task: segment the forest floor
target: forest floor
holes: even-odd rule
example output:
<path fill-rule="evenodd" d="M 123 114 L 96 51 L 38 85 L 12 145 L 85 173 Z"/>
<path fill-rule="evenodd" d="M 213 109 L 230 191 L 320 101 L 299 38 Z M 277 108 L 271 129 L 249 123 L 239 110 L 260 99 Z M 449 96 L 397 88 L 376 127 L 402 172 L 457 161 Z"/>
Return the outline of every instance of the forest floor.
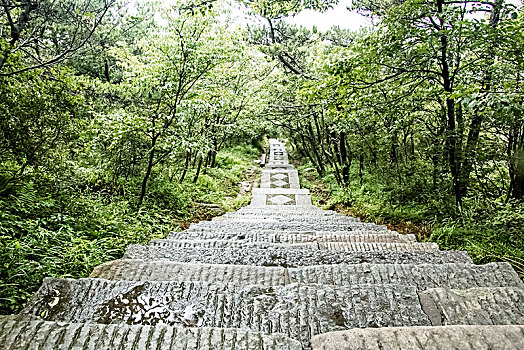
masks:
<path fill-rule="evenodd" d="M 301 186 L 310 190 L 313 204 L 358 218 L 363 221 L 386 225 L 390 229 L 402 233 L 416 235 L 418 241 L 436 242 L 444 250 L 463 250 L 468 252 L 476 264 L 481 264 L 497 261 L 509 262 L 524 280 L 524 204 L 510 204 L 501 205 L 495 213 L 488 214 L 484 211 L 473 209 L 466 211 L 461 215 L 444 217 L 435 215 L 431 217 L 431 208 L 425 208 L 419 202 L 415 205 L 408 203 L 392 205 L 384 201 L 382 193 L 370 186 L 363 190 L 364 186 L 354 185 L 350 188 L 340 188 L 329 175 L 321 179 L 311 164 L 305 162 L 298 157 L 292 160 L 298 166 Z"/>
<path fill-rule="evenodd" d="M 10 314 L 18 312 L 36 291 L 45 277 L 58 277 L 81 278 L 88 277 L 94 267 L 108 261 L 121 258 L 129 244 L 145 244 L 153 239 L 165 238 L 168 233 L 188 227 L 190 223 L 210 219 L 227 211 L 234 211 L 250 202 L 252 184 L 258 177 L 259 168 L 255 161 L 261 153 L 251 145 L 241 145 L 218 152 L 216 168 L 207 169 L 194 184 L 192 174 L 188 174 L 184 182 L 162 180 L 159 173 L 158 180 L 150 183 L 148 198 L 137 212 L 135 199 L 132 195 L 125 196 L 116 191 L 112 194 L 107 187 L 94 189 L 84 186 L 53 188 L 47 183 L 29 184 L 8 196 L 0 197 L 0 288 L 0 314 Z M 128 191 L 135 189 L 128 185 Z"/>

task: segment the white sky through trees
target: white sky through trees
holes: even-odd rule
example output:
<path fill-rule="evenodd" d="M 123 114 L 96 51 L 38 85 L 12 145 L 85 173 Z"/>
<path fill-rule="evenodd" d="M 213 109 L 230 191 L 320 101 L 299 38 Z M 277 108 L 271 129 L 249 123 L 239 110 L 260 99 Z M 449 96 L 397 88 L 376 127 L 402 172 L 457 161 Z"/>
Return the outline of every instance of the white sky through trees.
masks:
<path fill-rule="evenodd" d="M 323 13 L 312 10 L 303 10 L 295 17 L 288 19 L 288 22 L 304 26 L 311 29 L 315 26 L 321 31 L 326 31 L 333 26 L 339 26 L 340 28 L 349 29 L 355 31 L 359 30 L 359 28 L 372 25 L 370 19 L 355 12 L 347 10 L 347 6 L 352 2 L 348 0 L 341 0 L 338 5 L 334 6 L 334 8 Z"/>
<path fill-rule="evenodd" d="M 347 10 L 347 6 L 351 4 L 351 0 L 340 0 L 338 4 L 331 9 L 322 13 L 314 10 L 304 10 L 295 16 L 286 18 L 286 22 L 303 26 L 309 29 L 315 27 L 321 31 L 327 31 L 333 26 L 338 26 L 344 29 L 348 29 L 356 31 L 360 28 L 372 25 L 371 20 L 355 12 Z M 241 24 L 245 23 L 254 24 L 258 23 L 266 25 L 266 21 L 261 21 L 261 19 L 249 14 L 245 7 L 231 0 L 230 0 L 231 16 L 237 24 Z M 163 0 L 162 2 L 166 5 L 174 4 L 180 1 L 175 0 Z M 133 0 L 137 2 L 144 0 Z"/>

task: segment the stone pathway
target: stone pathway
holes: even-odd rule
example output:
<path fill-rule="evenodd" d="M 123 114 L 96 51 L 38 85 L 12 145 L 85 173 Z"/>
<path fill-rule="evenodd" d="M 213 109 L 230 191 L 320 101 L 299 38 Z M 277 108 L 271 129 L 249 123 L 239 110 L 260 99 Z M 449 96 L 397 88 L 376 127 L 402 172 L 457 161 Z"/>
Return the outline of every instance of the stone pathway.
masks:
<path fill-rule="evenodd" d="M 147 246 L 130 245 L 123 259 L 99 265 L 87 279 L 45 279 L 41 288 L 19 315 L 0 317 L 0 349 L 172 349 L 182 350 L 209 349 L 262 350 L 337 349 L 524 349 L 524 284 L 508 263 L 474 265 L 466 252 L 440 251 L 435 243 L 417 243 L 414 235 L 401 235 L 383 226 L 360 222 L 356 219 L 312 206 L 309 191 L 300 187 L 297 171 L 290 165 L 284 145 L 272 138 L 268 160 L 262 173 L 261 187 L 253 189 L 253 199 L 249 206 L 206 222 L 194 224 L 186 231 L 171 233 L 167 239 L 153 241 Z"/>

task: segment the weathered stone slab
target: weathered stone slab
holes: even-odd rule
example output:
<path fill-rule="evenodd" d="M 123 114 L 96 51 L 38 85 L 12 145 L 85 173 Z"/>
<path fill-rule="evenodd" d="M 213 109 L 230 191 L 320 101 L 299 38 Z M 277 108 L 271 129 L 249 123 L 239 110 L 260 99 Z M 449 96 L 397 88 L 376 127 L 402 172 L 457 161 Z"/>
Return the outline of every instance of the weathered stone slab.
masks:
<path fill-rule="evenodd" d="M 131 260 L 122 259 L 109 262 L 96 267 L 90 277 L 112 280 L 155 281 L 188 281 L 212 283 L 229 283 L 239 286 L 255 284 L 270 286 L 284 285 L 289 283 L 335 285 L 378 284 L 396 284 L 408 286 L 415 286 L 419 290 L 425 290 L 434 288 L 463 289 L 475 287 L 524 287 L 519 277 L 508 263 L 492 263 L 484 265 L 460 264 L 442 264 L 438 265 L 428 264 L 356 264 L 322 265 L 285 269 L 281 267 L 258 267 L 246 265 L 190 264 L 165 261 Z"/>
<path fill-rule="evenodd" d="M 305 195 L 309 195 L 309 190 L 307 189 L 287 189 L 267 188 L 256 188 L 252 190 L 253 195 L 262 194 L 266 195 L 269 194 L 291 194 L 298 195 L 300 194 Z"/>
<path fill-rule="evenodd" d="M 101 324 L 69 323 L 33 320 L 20 320 L 8 318 L 0 320 L 0 349 L 27 349 L 50 350 L 66 349 L 85 350 L 147 349 L 168 350 L 279 350 L 301 350 L 302 347 L 298 341 L 290 339 L 280 334 L 273 334 L 269 335 L 244 329 L 224 328 L 188 328 L 167 326 L 163 325 L 151 326 L 116 324 Z"/>
<path fill-rule="evenodd" d="M 319 248 L 318 243 L 314 242 L 296 243 L 297 244 L 281 243 L 259 242 L 252 242 L 228 240 L 199 239 L 193 240 L 184 240 L 166 239 L 164 240 L 160 239 L 151 241 L 150 245 L 168 248 L 227 248 L 244 249 L 248 250 L 252 248 L 262 249 L 273 248 L 302 249 L 313 249 L 318 250 Z"/>
<path fill-rule="evenodd" d="M 249 205 L 239 209 L 236 213 L 244 213 L 267 212 L 279 212 L 283 211 L 296 212 L 302 212 L 309 213 L 313 212 L 320 213 L 324 212 L 331 213 L 336 213 L 335 211 L 329 210 L 324 210 L 316 206 L 311 205 L 307 207 L 300 207 L 280 206 L 262 207 L 264 208 L 254 207 Z"/>
<path fill-rule="evenodd" d="M 165 261 L 132 260 L 126 259 L 122 259 L 105 263 L 96 267 L 90 275 L 91 278 L 99 278 L 111 280 L 154 281 L 190 281 L 212 283 L 230 283 L 239 286 L 255 284 L 268 286 L 283 285 L 288 283 L 289 279 L 286 269 L 281 267 L 261 267 L 245 265 L 192 264 Z"/>
<path fill-rule="evenodd" d="M 296 189 L 300 189 L 298 173 L 296 170 L 264 170 L 261 175 L 260 188 L 281 188 Z"/>
<path fill-rule="evenodd" d="M 358 243 L 362 242 L 375 243 L 385 243 L 389 242 L 408 243 L 413 243 L 417 241 L 414 235 L 403 235 L 390 231 L 361 231 L 339 232 L 315 232 L 299 231 L 295 232 L 267 231 L 256 231 L 244 232 L 234 231 L 230 232 L 212 231 L 206 231 L 202 232 L 196 231 L 183 231 L 179 232 L 172 232 L 168 235 L 168 239 L 180 240 L 185 239 L 189 240 L 196 239 L 210 239 L 255 242 L 284 243 L 328 242 L 343 242 Z"/>
<path fill-rule="evenodd" d="M 368 263 L 381 264 L 385 263 L 414 264 L 430 263 L 434 264 L 451 263 L 471 263 L 471 259 L 466 252 L 451 251 L 417 252 L 384 251 L 378 252 L 345 252 L 281 248 L 270 248 L 262 249 L 252 248 L 248 249 L 236 248 L 171 248 L 151 246 L 130 245 L 123 258 L 130 259 L 159 260 L 167 260 L 192 263 L 227 264 L 265 266 L 274 266 L 293 267 L 326 264 L 353 264 Z"/>
<path fill-rule="evenodd" d="M 484 265 L 462 264 L 366 264 L 326 265 L 310 266 L 288 269 L 290 283 L 313 284 L 348 285 L 359 284 L 397 284 L 409 286 L 416 286 L 420 291 L 434 288 L 463 289 L 475 287 L 517 287 L 524 288 L 524 285 L 518 275 L 508 263 L 492 263 Z"/>
<path fill-rule="evenodd" d="M 358 218 L 356 218 L 347 216 L 339 213 L 333 212 L 326 212 L 310 211 L 306 210 L 302 211 L 271 211 L 263 210 L 259 212 L 232 212 L 224 214 L 222 217 L 233 218 L 254 219 L 263 217 L 270 218 L 280 218 L 288 216 L 294 217 L 298 217 L 302 218 L 306 215 L 310 215 L 315 218 L 349 218 L 354 220 Z"/>
<path fill-rule="evenodd" d="M 205 221 L 191 225 L 188 231 L 203 231 L 207 230 L 224 231 L 245 231 L 260 230 L 315 231 L 343 231 L 366 230 L 387 231 L 387 227 L 383 225 L 379 225 L 364 223 L 353 222 L 332 224 L 330 223 L 305 222 L 296 220 L 298 221 L 281 222 L 277 221 L 243 222 L 232 222 L 224 221 L 220 222 L 210 221 Z"/>
<path fill-rule="evenodd" d="M 288 164 L 277 164 L 273 162 L 269 162 L 271 163 L 266 163 L 265 168 L 268 169 L 272 168 L 277 169 L 294 169 L 294 167 L 292 165 Z"/>
<path fill-rule="evenodd" d="M 293 221 L 298 218 L 302 218 L 306 215 L 311 218 L 322 218 L 326 219 L 331 218 L 342 218 L 340 217 L 350 218 L 354 221 L 359 219 L 349 217 L 341 214 L 335 213 L 311 212 L 291 212 L 287 211 L 271 212 L 262 211 L 257 213 L 228 213 L 217 218 L 240 219 L 255 219 L 259 218 L 264 219 L 278 219 L 288 217 Z"/>
<path fill-rule="evenodd" d="M 356 243 L 340 242 L 319 242 L 317 247 L 321 250 L 339 251 L 348 252 L 359 251 L 366 252 L 389 251 L 439 251 L 439 246 L 435 243 L 429 243 L 425 242 L 421 243 L 370 243 L 360 242 Z"/>
<path fill-rule="evenodd" d="M 312 205 L 296 206 L 283 205 L 261 206 L 255 206 L 251 204 L 243 208 L 239 209 L 239 212 L 244 213 L 258 210 L 262 213 L 263 212 L 267 212 L 267 213 L 271 212 L 280 211 L 293 212 L 314 213 L 318 213 L 323 212 L 321 208 Z"/>
<path fill-rule="evenodd" d="M 481 350 L 524 350 L 524 326 L 515 325 L 509 326 L 461 326 L 427 327 L 409 327 L 368 329 L 353 329 L 345 331 L 332 332 L 314 336 L 311 341 L 312 350 L 438 350 L 460 350 L 464 349 Z"/>
<path fill-rule="evenodd" d="M 420 297 L 424 310 L 430 317 L 433 325 L 458 325 L 462 324 L 477 325 L 505 325 L 509 324 L 524 325 L 524 288 L 520 287 L 507 287 L 487 288 L 479 287 L 481 288 L 457 289 L 444 289 L 440 288 L 428 290 L 420 293 Z"/>
<path fill-rule="evenodd" d="M 316 285 L 293 285 L 271 287 L 255 286 L 233 289 L 225 285 L 195 283 L 110 281 L 93 279 L 45 279 L 44 284 L 22 313 L 37 316 L 45 315 L 46 320 L 72 322 L 142 324 L 154 325 L 159 324 L 200 327 L 245 328 L 269 334 L 276 332 L 282 333 L 307 345 L 312 335 L 358 327 L 381 327 L 430 325 L 429 320 L 421 308 L 415 288 L 396 285 L 360 285 L 339 287 Z"/>
<path fill-rule="evenodd" d="M 304 249 L 326 250 L 330 251 L 353 252 L 357 251 L 368 252 L 391 251 L 415 251 L 419 252 L 430 251 L 438 251 L 438 245 L 434 243 L 368 243 L 332 242 L 284 243 L 252 242 L 229 240 L 198 239 L 192 240 L 182 240 L 168 239 L 166 240 L 154 240 L 149 243 L 151 245 L 169 248 L 242 248 L 248 250 L 252 248 L 262 249 L 273 248 Z"/>
<path fill-rule="evenodd" d="M 298 215 L 278 216 L 269 215 L 265 216 L 256 216 L 246 217 L 248 216 L 229 217 L 221 218 L 223 217 L 218 217 L 211 221 L 219 221 L 226 221 L 232 223 L 239 223 L 262 222 L 281 222 L 300 221 L 304 223 L 316 223 L 335 224 L 354 223 L 352 222 L 360 223 L 359 219 L 343 216 L 312 216 Z"/>
<path fill-rule="evenodd" d="M 253 194 L 250 206 L 255 207 L 278 206 L 296 206 L 311 207 L 311 198 L 309 194 L 302 194 L 270 193 L 268 194 L 264 193 Z"/>

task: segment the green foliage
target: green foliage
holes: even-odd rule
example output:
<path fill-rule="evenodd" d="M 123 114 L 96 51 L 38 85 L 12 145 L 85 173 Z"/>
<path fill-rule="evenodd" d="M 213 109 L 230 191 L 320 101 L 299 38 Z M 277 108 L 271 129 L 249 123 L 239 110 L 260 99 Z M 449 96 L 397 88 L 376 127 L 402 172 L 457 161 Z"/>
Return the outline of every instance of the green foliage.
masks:
<path fill-rule="evenodd" d="M 523 38 L 524 16 L 522 10 L 498 0 L 490 7 L 469 2 L 373 0 L 353 1 L 353 8 L 381 17 L 376 27 L 354 33 L 336 27 L 326 33 L 291 25 L 282 19 L 305 8 L 325 10 L 338 1 L 309 1 L 265 0 L 241 1 L 253 11 L 263 16 L 268 25 L 243 29 L 225 20 L 223 2 L 182 0 L 168 5 L 154 1 L 101 0 L 33 1 L 23 5 L 8 0 L 0 9 L 0 276 L 0 313 L 17 311 L 46 276 L 86 276 L 95 265 L 121 256 L 128 243 L 142 243 L 192 221 L 210 217 L 205 204 L 214 203 L 229 211 L 247 203 L 250 197 L 239 186 L 261 150 L 263 134 L 287 137 L 297 156 L 305 160 L 303 185 L 311 188 L 315 203 L 345 210 L 372 221 L 385 222 L 440 243 L 444 248 L 467 249 L 477 262 L 508 260 L 522 273 L 522 232 L 524 225 L 524 177 Z"/>
<path fill-rule="evenodd" d="M 521 216 L 524 193 L 524 124 L 522 78 L 524 71 L 522 50 L 517 48 L 522 42 L 523 10 L 500 0 L 487 7 L 480 2 L 359 0 L 352 3 L 353 8 L 380 18 L 378 25 L 358 33 L 346 33 L 334 30 L 324 35 L 318 35 L 273 21 L 274 36 L 268 29 L 253 32 L 253 38 L 263 38 L 261 52 L 280 61 L 282 70 L 268 90 L 272 98 L 267 110 L 272 123 L 281 127 L 298 157 L 307 162 L 301 170 L 307 174 L 301 184 L 312 189 L 314 203 L 342 210 L 370 221 L 386 223 L 397 229 L 416 233 L 423 239 L 430 237 L 447 249 L 467 249 L 476 262 L 508 260 L 522 274 L 523 224 Z M 314 180 L 313 171 L 322 182 Z"/>
<path fill-rule="evenodd" d="M 516 201 L 487 203 L 471 200 L 467 201 L 460 215 L 455 215 L 452 204 L 446 209 L 442 207 L 442 203 L 452 203 L 452 198 L 424 200 L 424 192 L 400 199 L 397 195 L 400 190 L 385 186 L 368 174 L 362 186 L 355 179 L 350 187 L 339 187 L 331 173 L 318 180 L 313 176 L 303 176 L 301 182 L 303 186 L 312 190 L 317 204 L 328 208 L 340 210 L 369 222 L 386 224 L 400 232 L 416 234 L 420 240 L 438 243 L 441 249 L 464 250 L 470 254 L 475 263 L 482 264 L 490 262 L 503 261 L 510 263 L 524 279 L 524 236 L 521 231 L 524 226 L 524 203 Z M 352 177 L 357 178 L 354 172 Z M 307 164 L 302 168 L 307 169 Z"/>
<path fill-rule="evenodd" d="M 131 209 L 128 201 L 116 198 L 105 198 L 96 194 L 84 194 L 79 192 L 44 195 L 28 184 L 16 194 L 0 199 L 0 233 L 2 237 L 0 247 L 0 286 L 0 314 L 16 313 L 41 283 L 44 277 L 87 277 L 94 267 L 106 261 L 121 257 L 127 245 L 134 243 L 145 243 L 149 240 L 166 234 L 173 225 L 170 216 L 160 210 L 152 211 L 142 211 L 138 215 Z"/>
<path fill-rule="evenodd" d="M 435 227 L 428 238 L 428 241 L 436 242 L 444 249 L 465 250 L 469 252 L 475 263 L 486 263 L 496 261 L 504 261 L 510 263 L 524 279 L 524 237 L 521 229 L 524 224 L 524 203 L 510 202 L 508 203 L 498 203 L 489 208 L 478 208 L 470 206 L 469 212 L 462 216 L 461 220 L 449 221 Z"/>
<path fill-rule="evenodd" d="M 144 206 L 137 212 L 132 198 L 108 193 L 105 189 L 97 190 L 82 190 L 78 187 L 62 189 L 55 188 L 50 183 L 37 185 L 30 181 L 9 195 L 0 198 L 0 314 L 16 313 L 40 285 L 44 277 L 68 277 L 75 278 L 88 277 L 94 267 L 107 261 L 121 258 L 128 244 L 145 244 L 152 239 L 165 237 L 169 231 L 177 228 L 180 222 L 192 221 L 204 218 L 195 205 L 199 203 L 216 203 L 226 210 L 235 210 L 249 202 L 250 196 L 240 193 L 239 182 L 243 180 L 247 170 L 253 166 L 253 160 L 259 157 L 259 152 L 252 146 L 238 145 L 220 152 L 217 158 L 217 167 L 210 170 L 195 183 L 188 179 L 181 184 L 159 176 L 153 181 Z"/>
<path fill-rule="evenodd" d="M 41 70 L 36 70 L 11 77 L 0 77 L 0 137 L 3 141 L 0 144 L 0 194 L 13 186 L 18 186 L 28 173 L 36 171 L 39 167 L 55 171 L 60 169 L 60 159 L 67 156 L 62 153 L 66 147 L 76 139 L 78 126 L 82 124 L 85 114 L 85 108 L 83 96 L 75 92 L 79 89 L 79 84 L 70 74 L 67 70 L 54 70 L 47 73 Z"/>

